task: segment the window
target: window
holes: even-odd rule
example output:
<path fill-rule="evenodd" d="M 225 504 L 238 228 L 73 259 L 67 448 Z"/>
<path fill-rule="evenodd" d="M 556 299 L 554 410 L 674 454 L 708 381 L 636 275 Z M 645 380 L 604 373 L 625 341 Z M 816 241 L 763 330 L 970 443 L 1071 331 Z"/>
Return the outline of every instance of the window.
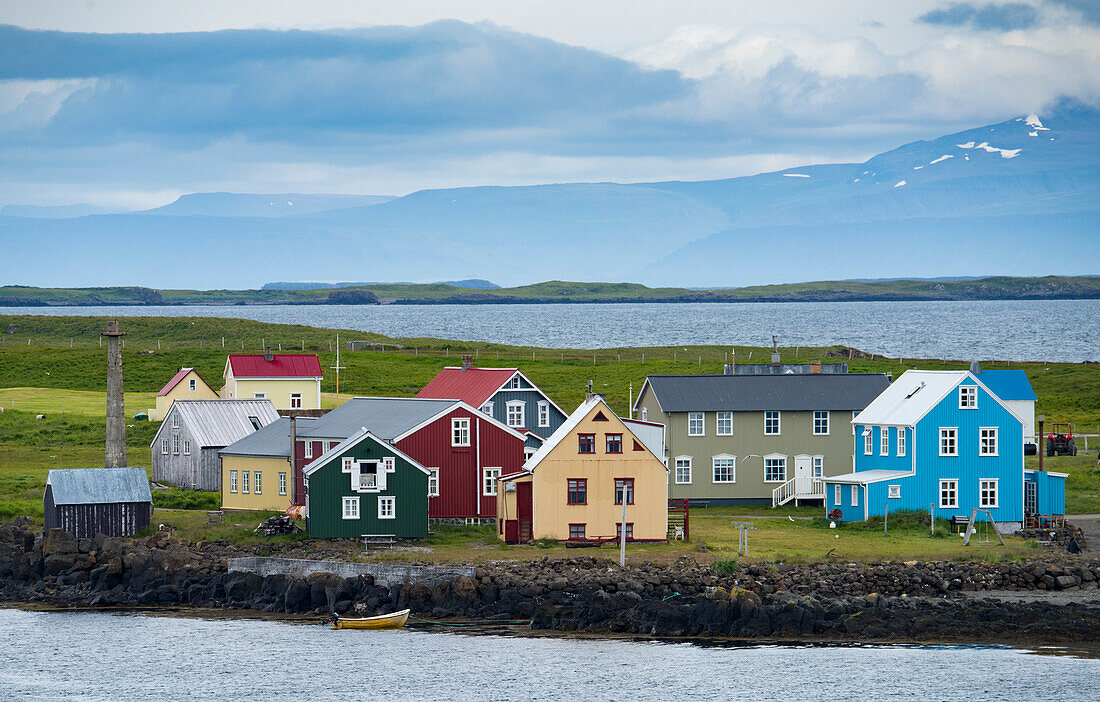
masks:
<path fill-rule="evenodd" d="M 569 539 L 585 539 L 585 524 L 569 524 Z"/>
<path fill-rule="evenodd" d="M 900 457 L 905 456 L 906 452 L 906 431 L 904 427 L 898 427 L 897 432 L 897 456 Z"/>
<path fill-rule="evenodd" d="M 486 402 L 481 408 L 482 413 L 488 416 L 492 416 L 494 407 L 494 402 Z"/>
<path fill-rule="evenodd" d="M 191 443 L 189 439 L 183 439 L 183 455 L 190 455 L 191 451 Z"/>
<path fill-rule="evenodd" d="M 454 418 L 452 421 L 452 446 L 459 447 L 468 447 L 471 445 L 470 440 L 470 422 L 469 418 Z"/>
<path fill-rule="evenodd" d="M 615 504 L 619 505 L 623 504 L 624 494 L 625 493 L 626 504 L 634 504 L 634 478 L 622 478 L 620 479 L 615 479 Z"/>
<path fill-rule="evenodd" d="M 720 436 L 733 436 L 733 412 L 729 411 L 721 411 L 716 413 L 716 434 Z"/>
<path fill-rule="evenodd" d="M 780 435 L 781 431 L 780 415 L 780 411 L 764 411 L 764 435 Z"/>
<path fill-rule="evenodd" d="M 247 495 L 250 491 L 250 472 L 246 470 L 241 471 L 241 492 Z"/>
<path fill-rule="evenodd" d="M 180 435 L 177 433 L 173 433 L 172 438 L 172 452 L 175 456 L 180 454 Z"/>
<path fill-rule="evenodd" d="M 342 497 L 342 517 L 344 520 L 359 519 L 359 497 Z"/>
<path fill-rule="evenodd" d="M 998 505 L 998 479 L 980 479 L 979 483 L 980 508 L 996 508 Z"/>
<path fill-rule="evenodd" d="M 900 485 L 888 485 L 888 499 L 900 499 L 901 495 L 900 492 Z"/>
<path fill-rule="evenodd" d="M 645 449 L 642 443 L 637 440 L 638 439 L 633 439 L 633 451 L 644 451 Z"/>
<path fill-rule="evenodd" d="M 781 457 L 766 457 L 764 460 L 764 482 L 786 482 L 786 456 Z"/>
<path fill-rule="evenodd" d="M 889 454 L 889 427 L 885 426 L 879 428 L 880 436 L 880 455 L 885 456 Z"/>
<path fill-rule="evenodd" d="M 524 413 L 525 403 L 521 401 L 512 401 L 507 403 L 507 409 L 506 422 L 509 427 L 524 427 Z"/>
<path fill-rule="evenodd" d="M 169 438 L 164 438 L 161 442 L 161 452 L 165 455 L 169 454 Z"/>
<path fill-rule="evenodd" d="M 290 393 L 290 409 L 298 409 L 302 408 L 302 397 L 301 393 Z"/>
<path fill-rule="evenodd" d="M 641 416 L 642 421 L 648 421 L 648 408 L 643 406 Z"/>
<path fill-rule="evenodd" d="M 327 452 L 332 450 L 332 448 L 339 442 L 333 441 L 323 441 L 323 451 L 327 453 Z"/>
<path fill-rule="evenodd" d="M 253 476 L 254 480 L 253 484 L 254 494 L 262 494 L 262 473 L 259 471 L 255 471 Z"/>
<path fill-rule="evenodd" d="M 496 496 L 498 493 L 498 486 L 497 479 L 501 473 L 501 467 L 485 467 L 483 470 L 483 496 Z"/>
<path fill-rule="evenodd" d="M 998 435 L 998 429 L 995 427 L 985 427 L 980 429 L 980 438 L 979 455 L 984 456 L 998 456 L 998 451 L 997 441 Z"/>
<path fill-rule="evenodd" d="M 378 496 L 378 519 L 396 519 L 396 498 L 392 496 Z"/>
<path fill-rule="evenodd" d="M 190 379 L 189 382 L 189 390 L 192 392 L 196 391 L 197 387 L 196 380 L 194 379 Z"/>
<path fill-rule="evenodd" d="M 813 417 L 813 435 L 829 435 L 829 411 L 815 411 Z"/>
<path fill-rule="evenodd" d="M 824 477 L 823 472 L 823 456 L 814 456 L 812 459 L 812 477 L 815 479 L 820 479 Z"/>
<path fill-rule="evenodd" d="M 953 509 L 958 507 L 958 499 L 957 480 L 951 479 L 945 479 L 939 481 L 940 498 L 939 505 L 941 509 Z"/>
<path fill-rule="evenodd" d="M 279 488 L 279 495 L 283 496 L 287 495 L 287 476 L 286 472 L 279 472 L 278 476 Z"/>
<path fill-rule="evenodd" d="M 235 470 L 230 470 L 230 493 L 238 493 L 238 472 Z"/>
<path fill-rule="evenodd" d="M 578 434 L 578 453 L 585 454 L 595 453 L 595 434 Z"/>
<path fill-rule="evenodd" d="M 977 409 L 977 386 L 959 386 L 959 409 Z"/>
<path fill-rule="evenodd" d="M 378 487 L 377 470 L 377 463 L 369 465 L 360 464 L 359 485 L 357 486 L 361 489 L 372 489 Z"/>
<path fill-rule="evenodd" d="M 428 497 L 437 497 L 440 495 L 439 488 L 439 468 L 432 468 L 429 470 L 428 483 Z"/>
<path fill-rule="evenodd" d="M 171 423 L 172 428 L 178 428 L 179 426 L 179 417 L 178 413 L 174 413 L 172 417 L 172 425 Z"/>
<path fill-rule="evenodd" d="M 834 503 L 839 507 L 842 501 L 842 486 L 839 484 L 834 484 Z"/>
<path fill-rule="evenodd" d="M 254 399 L 266 399 L 266 393 L 264 392 L 256 392 L 253 396 Z"/>
<path fill-rule="evenodd" d="M 683 456 L 675 458 L 675 484 L 690 484 L 692 481 L 692 458 L 689 456 Z"/>
<path fill-rule="evenodd" d="M 309 459 L 313 458 L 313 441 L 305 441 L 304 444 L 304 457 Z"/>
<path fill-rule="evenodd" d="M 940 445 L 939 456 L 957 456 L 957 428 L 940 428 Z"/>
<path fill-rule="evenodd" d="M 705 431 L 704 426 L 704 413 L 700 412 L 688 412 L 688 436 L 703 436 Z"/>
<path fill-rule="evenodd" d="M 633 523 L 626 523 L 626 540 L 633 540 Z M 616 539 L 621 541 L 622 537 L 622 523 L 616 523 Z"/>
<path fill-rule="evenodd" d="M 521 386 L 521 378 L 517 375 L 511 378 L 507 386 L 508 388 L 513 389 L 519 389 Z"/>
<path fill-rule="evenodd" d="M 606 442 L 606 448 L 605 452 L 609 454 L 617 454 L 622 453 L 622 434 L 605 434 Z"/>
<path fill-rule="evenodd" d="M 549 403 L 541 400 L 538 404 L 538 416 L 537 420 L 539 428 L 550 427 L 550 418 Z"/>
<path fill-rule="evenodd" d="M 354 469 L 355 461 L 354 457 L 342 457 L 342 472 L 349 473 Z"/>
<path fill-rule="evenodd" d="M 567 505 L 583 505 L 587 504 L 587 479 L 567 479 Z"/>
<path fill-rule="evenodd" d="M 852 507 L 858 506 L 859 500 L 859 485 L 852 485 L 850 492 L 850 503 Z"/>
<path fill-rule="evenodd" d="M 873 452 L 873 448 L 872 427 L 866 427 L 862 432 L 864 439 L 864 455 L 871 455 Z"/>
<path fill-rule="evenodd" d="M 712 458 L 713 477 L 712 479 L 714 483 L 732 483 L 736 482 L 735 464 L 735 457 L 731 456 L 716 456 Z"/>
<path fill-rule="evenodd" d="M 249 420 L 254 429 L 255 430 L 259 430 L 262 426 L 258 418 L 254 416 L 249 416 Z"/>

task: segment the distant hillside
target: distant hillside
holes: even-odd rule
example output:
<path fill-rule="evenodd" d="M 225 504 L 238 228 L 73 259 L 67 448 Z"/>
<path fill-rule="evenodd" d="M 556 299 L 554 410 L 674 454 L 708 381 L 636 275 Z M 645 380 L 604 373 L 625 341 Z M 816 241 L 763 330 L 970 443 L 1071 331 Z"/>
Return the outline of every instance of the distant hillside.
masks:
<path fill-rule="evenodd" d="M 208 290 L 160 290 L 138 287 L 52 289 L 17 286 L 0 286 L 0 306 L 206 305 L 385 304 L 483 304 L 677 302 L 794 302 L 817 301 L 1100 299 L 1100 276 L 1063 277 L 1050 276 L 1039 278 L 998 277 L 953 281 L 907 280 L 875 282 L 831 281 L 711 290 L 676 288 L 653 288 L 631 283 L 586 283 L 554 281 L 510 288 L 484 289 L 463 288 L 445 284 L 385 284 L 320 289 Z"/>
<path fill-rule="evenodd" d="M 184 195 L 168 205 L 144 211 L 148 214 L 179 216 L 238 217 L 277 217 L 306 215 L 339 208 L 369 206 L 392 200 L 391 196 L 322 194 L 251 194 L 218 192 L 220 193 L 199 193 Z"/>
<path fill-rule="evenodd" d="M 262 285 L 262 290 L 310 290 L 346 287 L 362 287 L 374 285 L 387 285 L 383 283 L 355 282 L 321 283 L 317 282 L 273 282 Z M 467 279 L 455 281 L 440 281 L 436 284 L 469 289 L 499 289 L 501 286 L 484 279 Z M 413 285 L 409 283 L 398 283 L 402 285 Z"/>

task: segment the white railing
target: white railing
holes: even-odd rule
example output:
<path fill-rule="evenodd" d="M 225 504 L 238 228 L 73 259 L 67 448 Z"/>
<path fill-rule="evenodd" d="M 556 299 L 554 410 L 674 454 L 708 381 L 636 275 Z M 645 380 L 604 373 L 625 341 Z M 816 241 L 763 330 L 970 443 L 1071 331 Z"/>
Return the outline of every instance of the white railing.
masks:
<path fill-rule="evenodd" d="M 772 497 L 772 508 L 785 504 L 795 497 L 795 479 L 793 478 L 773 489 Z"/>
<path fill-rule="evenodd" d="M 783 505 L 794 499 L 823 499 L 825 495 L 825 484 L 820 478 L 806 479 L 792 478 L 772 490 L 772 508 Z"/>

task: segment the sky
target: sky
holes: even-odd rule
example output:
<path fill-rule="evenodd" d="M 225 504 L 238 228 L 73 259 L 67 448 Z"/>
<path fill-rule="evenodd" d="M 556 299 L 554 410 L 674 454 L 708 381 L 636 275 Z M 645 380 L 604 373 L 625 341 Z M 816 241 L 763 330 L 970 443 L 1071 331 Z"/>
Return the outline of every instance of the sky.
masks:
<path fill-rule="evenodd" d="M 1065 97 L 1100 106 L 1100 3 L 1095 0 L 1025 0 L 1003 3 L 773 0 L 769 2 L 612 0 L 534 2 L 198 1 L 61 1 L 0 4 L 0 204 L 61 205 L 81 202 L 122 210 L 160 206 L 188 192 L 319 192 L 398 195 L 426 188 L 588 181 L 696 180 L 737 176 L 813 163 L 859 161 L 895 146 L 1046 109 Z"/>

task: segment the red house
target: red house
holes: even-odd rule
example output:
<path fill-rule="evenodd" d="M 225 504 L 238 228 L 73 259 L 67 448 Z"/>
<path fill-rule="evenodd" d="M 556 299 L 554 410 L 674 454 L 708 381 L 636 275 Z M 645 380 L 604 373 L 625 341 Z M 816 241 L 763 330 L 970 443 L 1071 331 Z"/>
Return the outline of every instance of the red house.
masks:
<path fill-rule="evenodd" d="M 319 419 L 295 424 L 294 504 L 304 504 L 303 468 L 326 451 L 363 428 L 393 445 L 429 470 L 428 518 L 464 520 L 496 520 L 497 476 L 519 471 L 524 461 L 524 435 L 461 401 L 411 398 L 354 398 Z"/>

